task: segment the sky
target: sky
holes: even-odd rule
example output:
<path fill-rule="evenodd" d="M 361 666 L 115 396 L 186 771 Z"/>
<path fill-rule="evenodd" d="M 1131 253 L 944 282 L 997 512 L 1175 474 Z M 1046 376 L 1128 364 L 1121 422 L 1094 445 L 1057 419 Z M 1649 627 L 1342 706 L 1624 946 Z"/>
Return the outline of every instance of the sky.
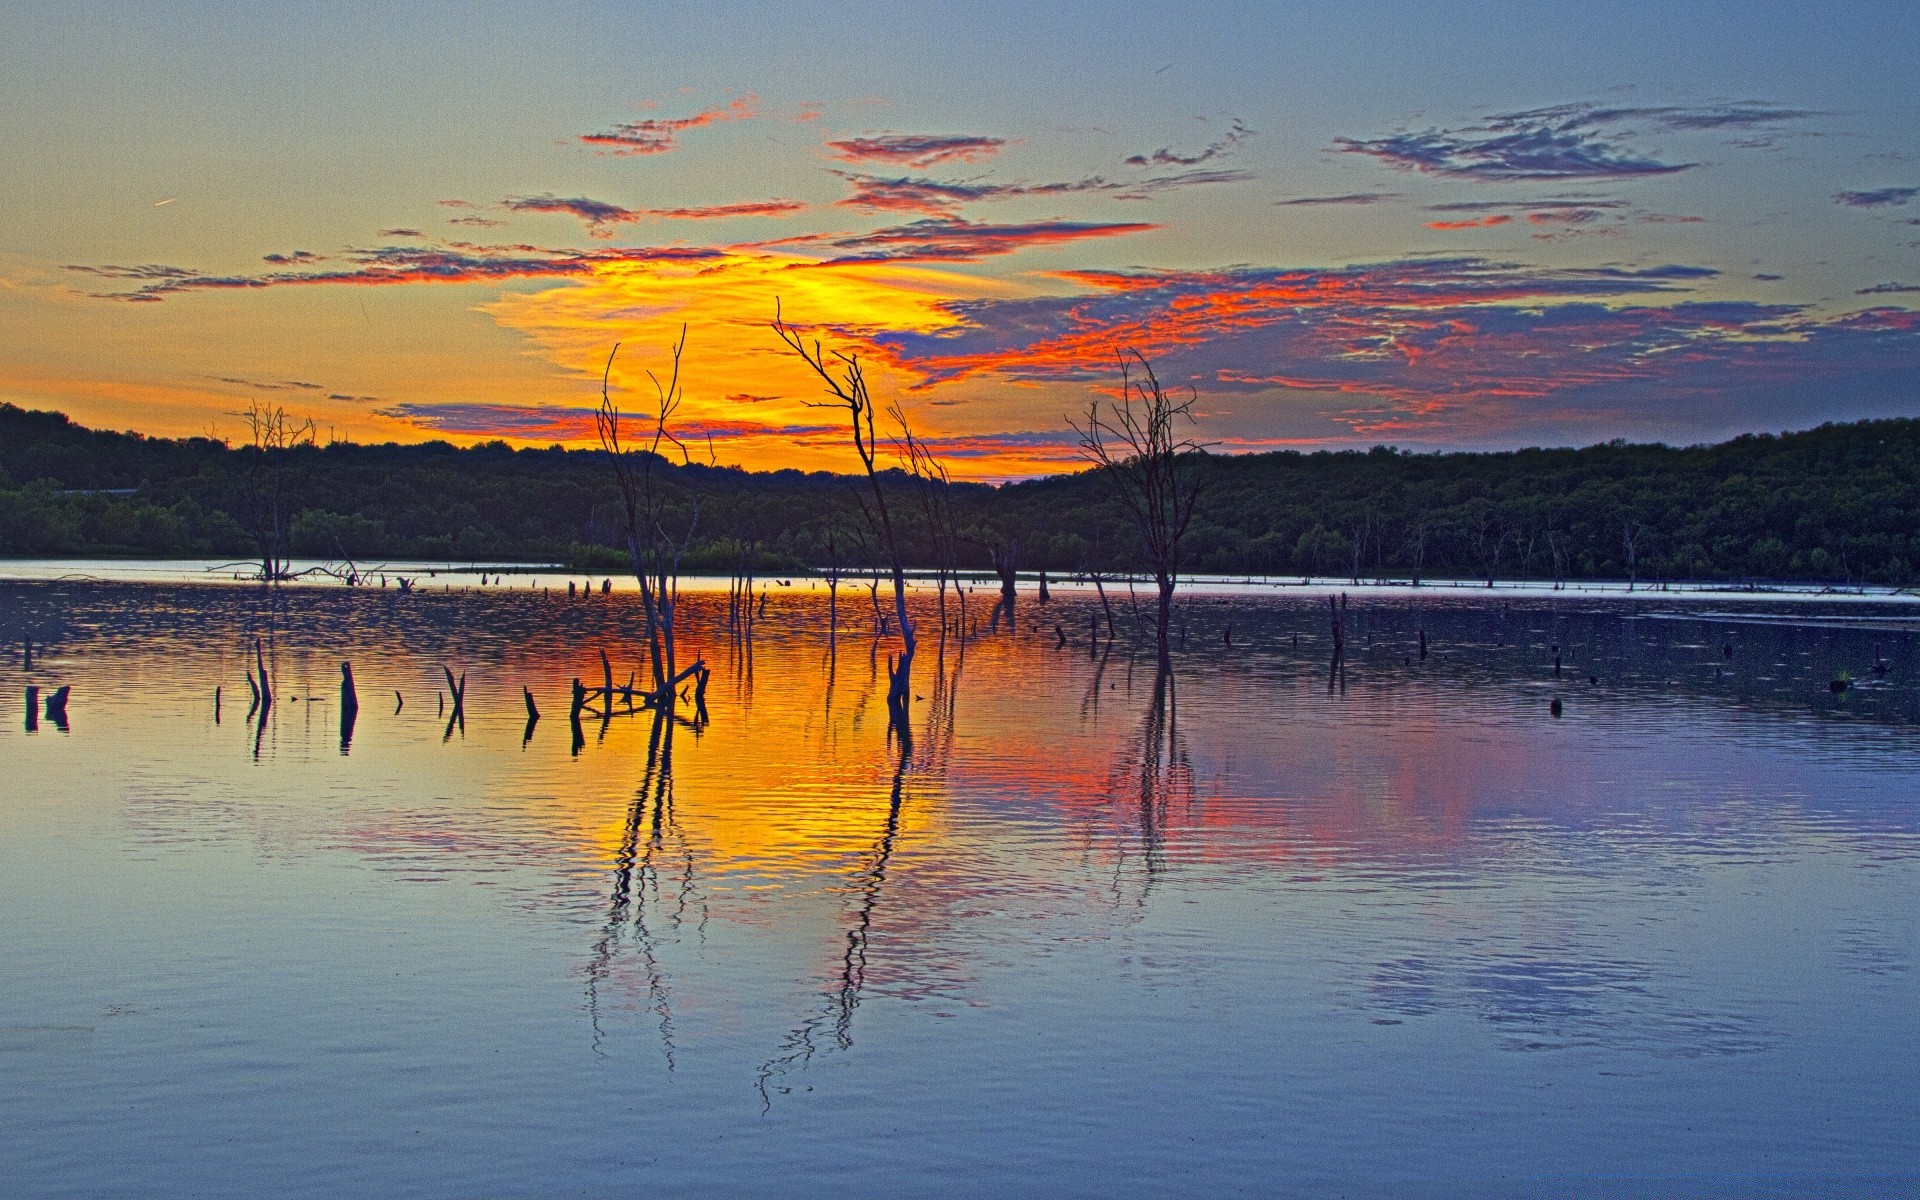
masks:
<path fill-rule="evenodd" d="M 149 434 L 239 437 L 249 404 L 281 405 L 335 439 L 589 445 L 604 371 L 622 411 L 645 418 L 684 326 L 678 430 L 700 458 L 754 468 L 852 469 L 843 416 L 769 327 L 775 315 L 866 364 L 874 389 L 960 478 L 1009 479 L 1079 466 L 1070 422 L 1114 388 L 1122 354 L 1143 354 L 1167 386 L 1192 390 L 1197 438 L 1221 452 L 1390 445 L 1419 449 L 1591 444 L 1618 437 L 1686 443 L 1920 410 L 1920 7 L 1909 3 L 1470 3 L 783 5 L 24 4 L 0 3 L 0 400 Z"/>

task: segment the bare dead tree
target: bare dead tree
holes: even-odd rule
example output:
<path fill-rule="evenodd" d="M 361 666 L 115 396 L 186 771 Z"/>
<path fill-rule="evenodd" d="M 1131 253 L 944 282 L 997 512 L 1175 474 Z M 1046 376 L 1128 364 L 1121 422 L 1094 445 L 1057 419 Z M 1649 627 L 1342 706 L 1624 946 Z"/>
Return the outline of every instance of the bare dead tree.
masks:
<path fill-rule="evenodd" d="M 299 483 L 296 465 L 301 451 L 310 451 L 316 446 L 316 427 L 311 418 L 296 419 L 280 406 L 255 402 L 239 415 L 248 428 L 249 443 L 242 451 L 246 466 L 241 478 L 242 498 L 240 518 L 259 549 L 260 582 L 272 584 L 291 578 L 291 525 Z"/>
<path fill-rule="evenodd" d="M 959 536 L 952 501 L 952 486 L 948 470 L 922 441 L 912 434 L 903 410 L 896 402 L 888 411 L 902 432 L 895 444 L 907 461 L 915 484 L 935 561 L 940 642 L 944 646 L 948 625 L 947 594 L 949 582 L 953 583 L 963 622 L 965 600 L 957 581 L 957 547 Z"/>
<path fill-rule="evenodd" d="M 831 400 L 810 402 L 813 406 L 846 409 L 853 444 L 870 486 L 872 499 L 859 498 L 865 520 L 890 568 L 902 649 L 898 659 L 889 666 L 888 702 L 890 717 L 903 739 L 910 737 L 908 720 L 911 697 L 911 671 L 916 645 L 916 630 L 907 606 L 904 558 L 876 461 L 877 441 L 874 407 L 864 369 L 857 353 L 825 349 L 817 338 L 811 339 L 785 321 L 777 299 L 772 329 L 784 344 L 800 357 L 824 384 Z"/>
<path fill-rule="evenodd" d="M 1165 392 L 1147 358 L 1135 349 L 1122 354 L 1120 397 L 1103 405 L 1098 397 L 1091 401 L 1083 423 L 1068 420 L 1079 436 L 1081 454 L 1107 475 L 1140 528 L 1145 563 L 1158 588 L 1156 630 L 1159 654 L 1168 654 L 1170 618 L 1184 538 L 1193 517 L 1202 482 L 1198 462 L 1206 447 L 1178 434 L 1180 421 L 1191 423 L 1197 393 L 1190 389 L 1184 400 Z"/>
<path fill-rule="evenodd" d="M 670 709 L 681 681 L 706 673 L 704 661 L 697 661 L 683 670 L 677 666 L 676 629 L 680 565 L 694 535 L 700 513 L 697 499 L 691 503 L 683 531 L 676 538 L 665 526 L 669 496 L 660 469 L 668 464 L 661 449 L 669 444 L 689 463 L 691 455 L 668 427 L 683 398 L 680 381 L 681 361 L 686 341 L 685 325 L 671 351 L 671 371 L 664 382 L 650 369 L 646 373 L 656 392 L 656 410 L 644 448 L 630 447 L 622 441 L 622 415 L 610 396 L 609 375 L 620 344 L 614 345 L 603 371 L 602 402 L 596 414 L 596 430 L 614 471 L 623 501 L 625 538 L 633 570 L 640 587 L 650 656 L 654 703 Z"/>

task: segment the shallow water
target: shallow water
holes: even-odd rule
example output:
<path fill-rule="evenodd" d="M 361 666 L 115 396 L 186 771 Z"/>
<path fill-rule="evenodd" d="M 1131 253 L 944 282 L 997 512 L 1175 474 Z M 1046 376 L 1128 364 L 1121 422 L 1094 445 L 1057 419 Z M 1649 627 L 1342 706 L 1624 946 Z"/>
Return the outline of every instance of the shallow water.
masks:
<path fill-rule="evenodd" d="M 1330 672 L 1327 600 L 1319 590 L 1193 592 L 1169 676 L 1129 641 L 1130 601 L 1116 595 L 1119 638 L 1090 637 L 1091 596 L 1021 601 L 1017 629 L 988 632 L 984 588 L 971 596 L 965 644 L 923 623 L 911 749 L 889 739 L 881 693 L 891 640 L 875 641 L 865 587 L 843 586 L 832 654 L 823 587 L 773 585 L 750 641 L 728 632 L 724 593 L 689 593 L 686 644 L 714 668 L 705 723 L 623 714 L 569 728 L 567 681 L 641 668 L 631 594 L 572 601 L 537 587 L 419 592 L 78 582 L 0 583 L 0 628 L 16 644 L 0 674 L 0 903 L 0 1178 L 21 1195 L 1167 1194 L 1912 1194 L 1919 1129 L 1920 633 L 1909 605 L 1352 592 L 1345 672 Z M 277 694 L 264 722 L 248 721 L 245 668 L 258 637 Z M 27 684 L 73 686 L 66 730 L 19 708 Z M 352 660 L 362 707 L 343 738 L 337 664 Z M 468 679 L 463 725 L 445 714 L 444 667 Z M 21 669 L 18 629 L 37 642 L 34 670 Z M 528 730 L 523 686 L 544 715 Z"/>

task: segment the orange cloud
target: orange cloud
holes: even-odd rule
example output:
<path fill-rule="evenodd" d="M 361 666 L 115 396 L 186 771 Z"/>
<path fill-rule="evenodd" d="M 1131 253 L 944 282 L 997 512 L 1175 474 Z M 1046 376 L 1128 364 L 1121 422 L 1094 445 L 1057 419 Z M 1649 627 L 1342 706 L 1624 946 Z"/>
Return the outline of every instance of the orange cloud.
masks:
<path fill-rule="evenodd" d="M 705 110 L 685 118 L 650 118 L 618 124 L 608 131 L 583 135 L 578 139 L 581 143 L 595 147 L 600 153 L 623 157 L 651 155 L 669 152 L 678 148 L 680 135 L 686 131 L 724 122 L 752 119 L 759 115 L 759 98 L 750 94 L 736 99 L 724 106 Z"/>
<path fill-rule="evenodd" d="M 1492 227 L 1510 223 L 1514 218 L 1508 214 L 1490 214 L 1481 217 L 1457 220 L 1447 220 L 1428 222 L 1427 227 L 1432 229 L 1445 231 Z"/>

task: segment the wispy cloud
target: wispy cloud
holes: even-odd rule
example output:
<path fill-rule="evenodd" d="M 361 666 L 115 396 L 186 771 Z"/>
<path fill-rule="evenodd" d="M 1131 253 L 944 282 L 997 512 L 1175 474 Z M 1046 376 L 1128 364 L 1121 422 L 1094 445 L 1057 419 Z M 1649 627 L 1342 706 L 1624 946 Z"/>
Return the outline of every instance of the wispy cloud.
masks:
<path fill-rule="evenodd" d="M 759 115 L 759 97 L 750 94 L 736 99 L 723 106 L 707 109 L 685 118 L 649 118 L 617 124 L 607 131 L 581 135 L 578 140 L 602 153 L 620 157 L 653 155 L 678 149 L 680 135 L 690 130 L 725 122 L 751 119 Z"/>
<path fill-rule="evenodd" d="M 1435 230 L 1450 231 L 1494 227 L 1510 223 L 1514 219 L 1512 215 L 1504 213 L 1496 213 L 1475 217 L 1427 222 L 1427 227 Z"/>
<path fill-rule="evenodd" d="M 1243 140 L 1256 135 L 1256 131 L 1248 129 L 1238 117 L 1231 119 L 1230 129 L 1224 136 L 1198 151 L 1185 154 L 1163 147 L 1146 154 L 1136 154 L 1125 159 L 1127 165 L 1137 167 L 1160 166 L 1196 166 L 1232 154 Z"/>
<path fill-rule="evenodd" d="M 1365 155 L 1394 168 L 1440 176 L 1490 182 L 1636 178 L 1671 174 L 1697 167 L 1697 162 L 1668 162 L 1625 146 L 1623 141 L 1641 132 L 1691 133 L 1775 128 L 1821 114 L 1757 101 L 1697 106 L 1610 106 L 1581 102 L 1497 115 L 1475 126 L 1398 133 L 1375 139 L 1337 138 L 1337 150 Z"/>
<path fill-rule="evenodd" d="M 137 266 L 69 265 L 68 270 L 103 278 L 143 283 L 131 291 L 99 293 L 103 298 L 154 303 L 170 296 L 196 291 L 242 290 L 284 286 L 339 285 L 382 286 L 399 284 L 496 282 L 521 278 L 564 277 L 588 274 L 602 266 L 622 262 L 700 261 L 721 256 L 718 250 L 682 247 L 625 248 L 598 250 L 546 249 L 530 245 L 485 246 L 455 241 L 439 247 L 393 246 L 351 250 L 340 256 L 350 265 L 322 271 L 283 270 L 249 275 L 212 275 L 186 268 L 150 264 Z"/>
<path fill-rule="evenodd" d="M 1585 133 L 1540 127 L 1500 134 L 1460 133 L 1443 130 L 1396 134 L 1374 140 L 1336 139 L 1337 150 L 1366 155 L 1394 168 L 1456 178 L 1504 182 L 1567 179 L 1628 178 L 1668 174 L 1690 169 L 1695 163 L 1671 163 L 1623 154 Z"/>
<path fill-rule="evenodd" d="M 269 264 L 280 265 L 301 265 L 326 261 L 326 257 L 306 250 L 299 250 L 288 253 L 270 253 L 263 256 L 263 261 Z"/>
<path fill-rule="evenodd" d="M 1002 183 L 986 181 L 942 181 L 919 177 L 889 178 L 853 172 L 836 172 L 852 186 L 851 194 L 835 203 L 840 206 L 870 211 L 916 212 L 931 215 L 952 215 L 961 205 L 983 201 L 1071 194 L 1106 194 L 1121 199 L 1139 199 L 1181 188 L 1243 182 L 1252 178 L 1249 172 L 1233 170 L 1198 170 L 1120 182 L 1097 176 L 1071 181 L 1039 183 Z"/>
<path fill-rule="evenodd" d="M 735 202 L 715 205 L 668 208 L 631 208 L 583 197 L 562 197 L 549 194 L 532 197 L 512 197 L 501 202 L 501 209 L 512 212 L 570 215 L 587 224 L 591 236 L 610 237 L 613 226 L 652 220 L 710 220 L 749 217 L 785 217 L 804 211 L 809 207 L 805 202 L 783 199 Z"/>
<path fill-rule="evenodd" d="M 1920 196 L 1920 187 L 1904 186 L 1891 186 L 1877 189 L 1844 191 L 1836 193 L 1833 198 L 1836 203 L 1852 207 L 1866 208 L 1902 206 Z"/>
<path fill-rule="evenodd" d="M 826 142 L 831 157 L 847 163 L 879 163 L 923 169 L 946 162 L 977 162 L 993 156 L 1007 143 L 1002 138 L 972 135 L 927 135 L 887 132 Z"/>
<path fill-rule="evenodd" d="M 217 377 L 217 381 L 246 387 L 254 390 L 271 391 L 295 390 L 310 391 L 326 391 L 323 385 L 307 381 L 295 380 L 263 381 L 231 376 Z"/>
<path fill-rule="evenodd" d="M 1858 289 L 1856 295 L 1907 294 L 1920 293 L 1920 285 L 1913 285 L 1894 282 L 1889 282 Z"/>
<path fill-rule="evenodd" d="M 1297 206 L 1358 206 L 1375 204 L 1403 198 L 1402 193 L 1380 192 L 1358 192 L 1332 195 L 1300 197 L 1275 201 L 1276 206 L 1286 207 Z"/>
<path fill-rule="evenodd" d="M 1528 199 L 1503 199 L 1447 202 L 1425 205 L 1426 212 L 1523 212 L 1554 209 L 1618 209 L 1630 207 L 1627 201 L 1601 196 L 1570 195 Z"/>
<path fill-rule="evenodd" d="M 826 235 L 782 240 L 785 246 L 818 245 L 842 252 L 827 261 L 835 263 L 890 261 L 968 261 L 1014 253 L 1026 249 L 1150 231 L 1159 227 L 1148 223 L 1091 222 L 1058 220 L 1011 224 L 974 223 L 957 217 L 939 217 L 854 235 Z"/>
<path fill-rule="evenodd" d="M 423 430 L 462 436 L 497 437 L 531 440 L 574 441 L 594 438 L 597 408 L 586 406 L 536 406 L 456 402 L 452 403 L 402 403 L 377 411 L 377 415 L 405 422 Z M 780 425 L 738 420 L 696 419 L 676 422 L 675 434 L 688 442 L 721 442 L 771 438 L 788 441 L 814 437 L 843 435 L 845 429 L 841 425 L 799 424 Z"/>

